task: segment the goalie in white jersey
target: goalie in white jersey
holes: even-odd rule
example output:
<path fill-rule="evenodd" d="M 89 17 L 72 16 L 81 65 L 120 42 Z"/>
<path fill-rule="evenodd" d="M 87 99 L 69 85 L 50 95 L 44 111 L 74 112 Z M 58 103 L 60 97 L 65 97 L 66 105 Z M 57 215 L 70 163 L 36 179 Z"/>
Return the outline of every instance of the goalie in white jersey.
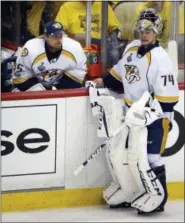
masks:
<path fill-rule="evenodd" d="M 21 55 L 19 55 L 16 61 L 16 68 L 15 73 L 13 76 L 13 83 L 17 90 L 18 91 L 30 91 L 52 89 L 53 85 L 57 89 L 78 88 L 83 86 L 84 79 L 87 71 L 86 62 L 86 56 L 80 44 L 76 41 L 64 36 L 62 24 L 52 21 L 46 24 L 43 37 L 38 37 L 27 41 L 23 47 Z"/>
<path fill-rule="evenodd" d="M 136 40 L 130 43 L 126 48 L 122 58 L 110 71 L 103 79 L 99 78 L 93 82 L 117 92 L 124 90 L 124 100 L 126 105 L 125 126 L 121 133 L 121 137 L 111 140 L 108 151 L 108 163 L 113 177 L 113 181 L 109 187 L 104 191 L 104 198 L 108 204 L 114 207 L 127 204 L 137 209 L 139 213 L 145 213 L 163 211 L 167 198 L 166 176 L 165 167 L 161 155 L 164 151 L 173 118 L 173 111 L 174 105 L 179 101 L 179 92 L 177 78 L 174 72 L 172 62 L 168 54 L 159 44 L 157 37 L 161 32 L 163 28 L 161 18 L 157 15 L 153 9 L 145 9 L 141 13 L 137 22 L 136 28 L 140 36 L 140 40 Z"/>

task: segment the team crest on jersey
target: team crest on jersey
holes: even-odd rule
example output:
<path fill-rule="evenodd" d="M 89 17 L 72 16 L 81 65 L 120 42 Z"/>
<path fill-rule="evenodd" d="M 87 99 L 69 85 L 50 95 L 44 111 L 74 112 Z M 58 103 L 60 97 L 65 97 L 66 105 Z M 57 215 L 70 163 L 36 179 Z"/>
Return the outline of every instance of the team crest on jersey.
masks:
<path fill-rule="evenodd" d="M 58 69 L 50 69 L 52 70 L 47 70 L 39 74 L 39 76 L 41 80 L 49 83 L 53 83 L 55 82 L 63 76 L 63 71 Z"/>
<path fill-rule="evenodd" d="M 138 70 L 137 66 L 133 65 L 125 65 L 126 73 L 125 77 L 129 84 L 131 84 L 135 82 L 140 80 L 141 78 L 139 74 L 139 68 Z"/>
<path fill-rule="evenodd" d="M 46 67 L 43 66 L 44 62 L 43 63 L 42 61 L 40 66 L 38 66 L 38 70 L 42 72 L 47 69 L 46 68 Z"/>
<path fill-rule="evenodd" d="M 21 56 L 24 57 L 28 55 L 28 49 L 26 48 L 25 47 L 22 51 L 22 52 Z"/>

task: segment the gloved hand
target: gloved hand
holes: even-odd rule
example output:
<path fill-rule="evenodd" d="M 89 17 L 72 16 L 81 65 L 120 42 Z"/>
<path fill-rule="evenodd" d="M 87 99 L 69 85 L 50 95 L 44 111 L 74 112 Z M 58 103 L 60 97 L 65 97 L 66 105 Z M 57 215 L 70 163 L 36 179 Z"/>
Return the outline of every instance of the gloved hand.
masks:
<path fill-rule="evenodd" d="M 97 103 L 99 102 L 93 102 L 95 103 L 91 103 L 92 112 L 94 117 L 101 121 L 102 121 L 104 113 L 104 110 L 102 106 Z"/>
<path fill-rule="evenodd" d="M 90 87 L 96 88 L 97 85 L 98 84 L 92 81 L 86 81 L 85 83 L 85 87 L 88 91 Z"/>
<path fill-rule="evenodd" d="M 87 90 L 88 88 L 89 93 L 89 97 L 92 110 L 93 117 L 98 121 L 98 130 L 102 130 L 102 127 L 106 133 L 107 137 L 109 137 L 109 135 L 107 125 L 106 117 L 105 112 L 103 106 L 98 103 L 98 98 L 100 95 L 100 94 L 97 88 L 98 83 L 96 83 L 92 81 L 86 81 L 85 86 Z M 108 93 L 107 91 L 106 93 Z"/>
<path fill-rule="evenodd" d="M 86 81 L 85 84 L 86 89 L 89 91 L 90 101 L 91 106 L 92 110 L 93 117 L 95 117 L 99 122 L 103 122 L 102 121 L 104 114 L 104 110 L 102 106 L 98 103 L 98 99 L 99 93 L 97 88 L 96 87 L 97 85 L 98 84 L 92 81 Z"/>
<path fill-rule="evenodd" d="M 151 124 L 158 119 L 162 118 L 163 112 L 163 111 L 159 103 L 155 98 L 153 101 L 150 101 L 150 104 L 143 107 L 140 102 L 140 100 L 134 103 L 128 111 L 125 117 L 125 123 L 130 127 L 142 127 L 147 126 Z"/>

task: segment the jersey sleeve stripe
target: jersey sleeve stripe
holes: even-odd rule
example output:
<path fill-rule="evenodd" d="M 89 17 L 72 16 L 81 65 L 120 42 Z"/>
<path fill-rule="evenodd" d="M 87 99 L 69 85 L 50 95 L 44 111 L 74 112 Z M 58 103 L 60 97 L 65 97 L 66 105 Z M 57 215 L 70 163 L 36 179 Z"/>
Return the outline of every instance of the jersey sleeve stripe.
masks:
<path fill-rule="evenodd" d="M 19 77 L 21 78 L 12 79 L 13 84 L 19 84 L 23 83 L 31 77 Z"/>
<path fill-rule="evenodd" d="M 116 79 L 121 82 L 122 82 L 122 80 L 120 76 L 119 77 L 119 73 L 118 75 L 115 70 L 113 68 L 110 70 L 110 74 Z"/>
<path fill-rule="evenodd" d="M 155 98 L 161 102 L 177 102 L 179 100 L 179 96 L 172 96 L 166 97 L 168 96 L 163 96 L 155 95 Z"/>
<path fill-rule="evenodd" d="M 163 118 L 162 124 L 163 130 L 163 136 L 161 145 L 160 152 L 162 154 L 164 152 L 168 136 L 169 130 L 169 124 L 170 122 L 168 118 Z"/>
<path fill-rule="evenodd" d="M 69 72 L 65 72 L 65 73 L 68 77 L 81 84 L 83 84 L 83 80 L 80 79 L 76 77 L 72 74 Z"/>
<path fill-rule="evenodd" d="M 77 63 L 76 59 L 73 54 L 68 51 L 64 50 L 62 50 L 61 55 L 65 56 L 69 58 L 75 62 L 76 63 Z"/>
<path fill-rule="evenodd" d="M 32 66 L 37 63 L 41 60 L 42 60 L 47 57 L 46 54 L 47 53 L 43 53 L 41 54 L 35 58 L 32 64 Z"/>
<path fill-rule="evenodd" d="M 151 62 L 151 52 L 148 52 L 146 55 L 147 61 L 148 59 L 148 63 L 150 66 Z"/>

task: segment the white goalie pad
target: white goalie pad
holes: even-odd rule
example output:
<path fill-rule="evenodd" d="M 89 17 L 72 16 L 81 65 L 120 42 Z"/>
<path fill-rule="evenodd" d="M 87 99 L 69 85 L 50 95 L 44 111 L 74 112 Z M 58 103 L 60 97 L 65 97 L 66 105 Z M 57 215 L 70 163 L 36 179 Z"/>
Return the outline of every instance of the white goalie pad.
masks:
<path fill-rule="evenodd" d="M 132 202 L 131 206 L 140 210 L 144 212 L 150 212 L 154 210 L 158 207 L 159 207 L 163 200 L 165 195 L 163 187 L 160 182 L 158 178 L 150 167 L 148 162 L 147 147 L 147 141 L 148 131 L 146 127 L 142 127 L 142 128 L 137 127 L 132 129 L 131 128 L 129 137 L 128 162 L 133 175 L 139 188 L 140 192 L 135 198 Z"/>
<path fill-rule="evenodd" d="M 115 132 L 121 125 L 124 119 L 124 101 L 121 99 L 117 99 L 112 96 L 99 96 L 98 99 L 98 104 L 99 104 L 104 108 L 106 119 L 109 135 L 110 136 L 112 136 Z M 106 133 L 104 129 L 105 128 L 101 128 L 97 130 L 97 133 L 98 137 L 107 137 Z"/>
<path fill-rule="evenodd" d="M 104 190 L 103 196 L 107 203 L 111 205 L 116 205 L 121 203 L 126 202 L 130 203 L 133 199 L 138 193 L 139 192 L 132 174 L 128 165 L 128 160 L 127 158 L 128 152 L 125 146 L 128 133 L 128 129 L 126 125 L 125 126 L 122 130 L 117 136 L 110 140 L 109 144 L 107 146 L 107 160 L 111 175 L 112 175 L 113 181 L 108 188 Z"/>
<path fill-rule="evenodd" d="M 134 176 L 137 186 L 139 190 L 139 194 L 141 194 L 145 192 L 145 187 L 144 189 L 143 184 L 141 180 L 140 175 L 138 168 L 139 156 L 140 158 L 139 150 L 139 146 L 142 146 L 138 144 L 139 142 L 138 138 L 139 140 L 140 130 L 142 128 L 136 127 L 135 128 L 131 128 L 129 133 L 128 148 L 128 163 L 133 176 Z"/>
<path fill-rule="evenodd" d="M 92 81 L 86 81 L 85 85 L 89 92 L 90 103 L 91 105 L 93 117 L 96 119 L 98 125 L 97 126 L 97 133 L 98 137 L 107 138 L 107 137 L 111 137 L 118 129 L 121 125 L 123 121 L 124 117 L 123 115 L 124 103 L 122 99 L 120 98 L 115 99 L 115 94 L 111 93 L 113 92 L 106 88 L 102 88 L 96 89 L 96 84 Z"/>
<path fill-rule="evenodd" d="M 107 204 L 112 205 L 116 205 L 120 204 L 124 202 L 126 202 L 130 203 L 131 201 L 128 197 L 128 195 L 124 192 L 126 191 L 123 191 L 119 183 L 112 181 L 110 185 L 103 191 L 103 197 L 107 203 Z"/>

